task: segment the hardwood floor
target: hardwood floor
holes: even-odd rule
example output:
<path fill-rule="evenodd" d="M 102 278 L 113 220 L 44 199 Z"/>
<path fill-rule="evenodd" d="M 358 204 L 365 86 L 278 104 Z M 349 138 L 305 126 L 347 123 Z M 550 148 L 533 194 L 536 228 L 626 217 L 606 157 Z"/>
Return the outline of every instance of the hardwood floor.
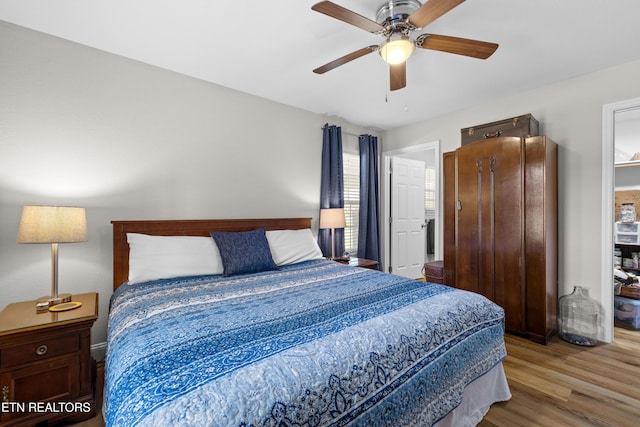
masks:
<path fill-rule="evenodd" d="M 564 341 L 556 336 L 547 347 L 510 334 L 505 337 L 508 356 L 504 364 L 512 395 L 511 401 L 494 404 L 479 426 L 484 427 L 508 427 L 523 426 L 560 427 L 597 426 L 634 427 L 640 424 L 640 332 L 615 327 L 615 340 L 613 344 L 600 344 L 594 347 L 581 347 Z M 104 427 L 102 416 L 98 415 L 92 419 L 72 425 L 76 427 Z M 99 378 L 98 387 L 102 388 L 102 382 Z"/>
<path fill-rule="evenodd" d="M 510 401 L 494 404 L 481 423 L 481 427 L 546 426 L 605 426 L 628 427 L 640 425 L 640 332 L 615 327 L 614 344 L 600 344 L 594 347 L 583 347 L 571 344 L 555 336 L 549 345 L 543 346 L 509 334 L 505 337 L 508 356 L 503 364 L 513 397 Z"/>

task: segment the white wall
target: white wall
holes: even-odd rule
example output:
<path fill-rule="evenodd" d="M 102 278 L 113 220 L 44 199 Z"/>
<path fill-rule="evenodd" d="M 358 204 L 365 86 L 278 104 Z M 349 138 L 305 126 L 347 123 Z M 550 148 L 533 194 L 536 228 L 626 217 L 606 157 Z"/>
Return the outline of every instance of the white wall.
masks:
<path fill-rule="evenodd" d="M 532 90 L 515 96 L 499 97 L 482 105 L 388 132 L 385 138 L 385 149 L 387 150 L 419 144 L 426 140 L 440 140 L 442 152 L 450 151 L 460 146 L 460 129 L 466 127 L 529 113 L 540 121 L 542 133 L 558 143 L 559 215 L 559 295 L 570 293 L 574 285 L 580 285 L 588 289 L 590 296 L 599 301 L 601 293 L 601 204 L 602 108 L 604 104 L 640 96 L 640 85 L 637 80 L 640 73 L 640 60 L 627 64 Z M 522 66 L 537 66 L 533 63 Z"/>
<path fill-rule="evenodd" d="M 100 292 L 100 317 L 93 329 L 93 343 L 106 340 L 106 319 L 112 287 L 112 247 L 111 220 L 140 219 L 251 218 L 290 216 L 312 216 L 314 229 L 317 225 L 320 183 L 321 127 L 327 121 L 355 134 L 372 131 L 140 63 L 2 22 L 0 26 L 0 310 L 8 303 L 35 299 L 50 292 L 50 247 L 46 245 L 22 245 L 15 242 L 22 206 L 26 204 L 60 204 L 86 207 L 89 233 L 87 243 L 59 245 L 59 291 L 75 293 L 94 291 Z"/>

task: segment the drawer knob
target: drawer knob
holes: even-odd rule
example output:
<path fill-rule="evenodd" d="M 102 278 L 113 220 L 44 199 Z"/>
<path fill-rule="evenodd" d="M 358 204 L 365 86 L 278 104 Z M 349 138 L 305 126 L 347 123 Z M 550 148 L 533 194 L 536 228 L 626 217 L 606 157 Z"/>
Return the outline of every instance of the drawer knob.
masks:
<path fill-rule="evenodd" d="M 45 345 L 40 345 L 36 350 L 36 354 L 40 356 L 45 355 L 48 349 L 49 348 Z"/>

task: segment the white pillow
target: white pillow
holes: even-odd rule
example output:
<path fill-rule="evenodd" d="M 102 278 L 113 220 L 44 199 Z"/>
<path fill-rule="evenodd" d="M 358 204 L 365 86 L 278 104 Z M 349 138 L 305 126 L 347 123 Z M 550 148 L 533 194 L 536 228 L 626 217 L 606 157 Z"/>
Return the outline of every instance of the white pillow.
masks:
<path fill-rule="evenodd" d="M 217 247 L 211 237 L 185 236 L 157 236 L 132 233 L 127 233 L 127 240 L 130 248 L 129 259 L 129 274 L 128 279 L 130 283 L 137 283 L 166 278 L 214 274 L 223 274 L 223 264 Z"/>
<path fill-rule="evenodd" d="M 312 234 L 311 229 L 302 229 L 298 230 L 274 230 L 266 231 L 266 236 L 274 262 L 279 266 L 310 260 L 323 258 L 323 255 L 317 243 Z"/>

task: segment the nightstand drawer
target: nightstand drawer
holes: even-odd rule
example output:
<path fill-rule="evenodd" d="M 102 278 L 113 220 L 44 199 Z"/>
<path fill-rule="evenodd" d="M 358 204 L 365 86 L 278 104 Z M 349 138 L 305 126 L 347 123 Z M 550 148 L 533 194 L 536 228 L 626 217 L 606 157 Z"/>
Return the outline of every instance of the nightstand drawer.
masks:
<path fill-rule="evenodd" d="M 80 338 L 78 334 L 66 335 L 36 341 L 0 350 L 0 368 L 6 368 L 20 365 L 31 362 L 80 351 Z"/>

